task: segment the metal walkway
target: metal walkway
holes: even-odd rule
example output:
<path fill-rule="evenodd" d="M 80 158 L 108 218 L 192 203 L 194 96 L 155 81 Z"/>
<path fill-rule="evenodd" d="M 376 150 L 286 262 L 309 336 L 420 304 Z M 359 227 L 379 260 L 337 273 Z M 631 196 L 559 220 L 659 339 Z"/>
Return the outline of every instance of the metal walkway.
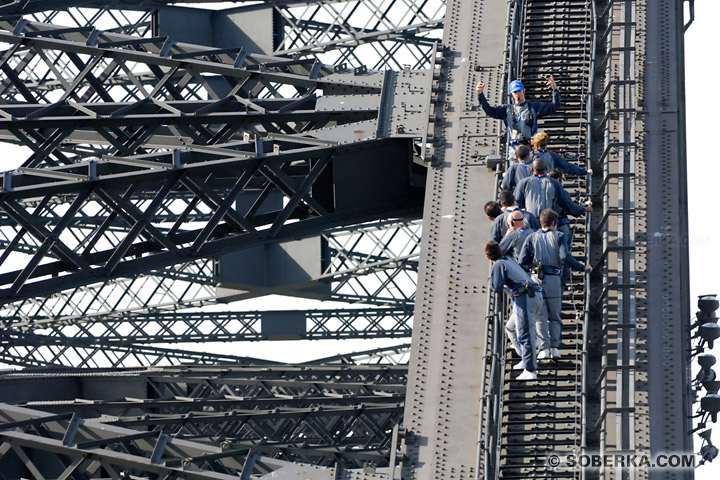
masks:
<path fill-rule="evenodd" d="M 494 365 L 498 372 L 489 377 L 488 395 L 497 397 L 491 403 L 486 426 L 491 432 L 483 444 L 485 453 L 484 478 L 523 479 L 531 475 L 535 478 L 579 478 L 579 472 L 545 466 L 548 456 L 552 452 L 568 454 L 581 451 L 583 436 L 582 430 L 583 334 L 585 276 L 573 272 L 563 300 L 563 344 L 560 361 L 540 360 L 537 381 L 515 381 L 518 373 L 510 368 L 516 362 L 506 341 L 487 346 L 504 351 L 504 356 L 495 360 Z M 570 1 L 537 1 L 516 3 L 509 21 L 510 37 L 506 67 L 512 77 L 522 78 L 529 98 L 543 101 L 548 95 L 545 78 L 552 73 L 561 91 L 563 106 L 559 112 L 540 121 L 539 129 L 549 133 L 549 148 L 587 167 L 587 149 L 588 88 L 592 59 L 593 12 L 584 0 Z M 574 234 L 571 249 L 574 256 L 584 263 L 586 240 L 586 219 L 570 218 Z M 587 194 L 588 182 L 587 177 L 569 177 L 564 186 L 579 204 Z M 494 331 L 502 338 L 501 326 L 506 319 L 495 316 Z"/>

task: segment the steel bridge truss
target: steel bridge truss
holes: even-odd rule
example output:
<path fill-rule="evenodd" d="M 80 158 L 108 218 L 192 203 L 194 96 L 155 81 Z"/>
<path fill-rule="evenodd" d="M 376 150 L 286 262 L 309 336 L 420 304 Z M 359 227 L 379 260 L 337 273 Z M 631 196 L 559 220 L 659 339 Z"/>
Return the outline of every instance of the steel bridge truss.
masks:
<path fill-rule="evenodd" d="M 4 315 L 5 347 L 2 357 L 5 363 L 22 365 L 84 367 L 163 365 L 192 362 L 245 361 L 241 357 L 205 355 L 174 348 L 157 348 L 160 344 L 225 342 L 247 340 L 405 337 L 410 336 L 417 271 L 417 259 L 421 221 L 384 221 L 326 231 L 320 236 L 328 247 L 329 257 L 328 264 L 313 282 L 331 282 L 329 298 L 338 301 L 370 303 L 374 306 L 300 311 L 205 311 L 202 307 L 218 301 L 213 261 L 205 259 L 163 271 L 164 275 L 145 275 L 77 288 L 44 299 L 31 299 L 6 305 Z M 183 307 L 200 307 L 191 312 L 176 310 Z M 258 295 L 268 290 L 254 291 Z"/>
<path fill-rule="evenodd" d="M 408 0 L 377 0 L 372 2 L 352 0 L 311 0 L 313 1 L 219 2 L 228 4 L 227 12 L 234 14 L 262 11 L 271 16 L 278 39 L 269 53 L 277 55 L 322 57 L 324 63 L 337 65 L 364 66 L 376 70 L 387 68 L 398 70 L 408 67 L 421 70 L 431 64 L 434 43 L 441 37 L 446 2 L 442 0 L 426 0 L 422 2 L 412 2 Z M 146 37 L 158 35 L 157 17 L 166 12 L 192 13 L 190 9 L 172 6 L 177 3 L 200 4 L 208 2 L 145 1 L 140 8 L 135 1 L 100 2 L 96 1 L 33 1 L 0 6 L 0 16 L 25 15 L 37 21 L 85 27 L 89 25 L 103 25 L 103 29 Z M 238 3 L 259 3 L 260 5 L 237 6 Z"/>
<path fill-rule="evenodd" d="M 290 338 L 364 338 L 409 336 L 415 297 L 425 159 L 440 145 L 427 134 L 434 94 L 430 69 L 443 23 L 445 1 L 270 1 L 217 12 L 218 16 L 259 12 L 274 23 L 272 49 L 183 42 L 183 31 L 169 29 L 171 15 L 204 15 L 166 2 L 30 1 L 0 6 L 0 76 L 0 140 L 20 146 L 21 166 L 3 175 L 0 196 L 0 301 L 3 315 L 2 362 L 22 366 L 87 368 L 149 366 L 139 389 L 118 385 L 93 389 L 98 377 L 88 378 L 86 394 L 75 392 L 59 411 L 46 402 L 25 405 L 51 414 L 3 405 L 1 471 L 22 476 L 73 478 L 80 476 L 216 478 L 303 474 L 305 478 L 377 478 L 373 475 L 395 467 L 407 367 L 352 367 L 358 363 L 406 364 L 409 344 L 318 359 L 294 371 L 255 358 L 193 351 L 162 344 Z M 314 238 L 322 248 L 320 268 L 302 281 L 238 288 L 219 277 L 224 257 Z M 345 302 L 346 309 L 261 312 L 238 310 L 210 313 L 202 306 L 270 294 L 285 294 Z M 228 367 L 161 379 L 147 375 L 162 366 L 185 364 Z M 245 367 L 244 379 L 227 383 L 217 379 Z M 108 369 L 110 384 L 137 373 Z M 76 383 L 88 370 L 64 370 L 67 382 Z M 61 377 L 54 371 L 32 377 L 39 382 Z M 82 406 L 88 401 L 99 405 L 92 414 Z M 7 373 L 1 381 L 26 381 Z"/>
<path fill-rule="evenodd" d="M 35 149 L 19 170 L 5 175 L 4 192 L 19 199 L 45 192 L 44 198 L 29 205 L 10 200 L 3 232 L 7 247 L 0 263 L 27 263 L 25 269 L 6 272 L 8 318 L 31 322 L 113 311 L 144 312 L 154 308 L 177 308 L 213 302 L 212 277 L 207 278 L 207 241 L 225 226 L 257 238 L 257 228 L 248 216 L 287 195 L 294 198 L 269 225 L 270 242 L 281 240 L 281 223 L 298 216 L 329 212 L 307 195 L 330 160 L 331 151 L 345 140 L 337 127 L 325 128 L 326 120 L 272 126 L 264 106 L 257 121 L 239 122 L 216 114 L 244 109 L 247 113 L 263 102 L 278 102 L 278 112 L 284 115 L 297 106 L 315 106 L 308 88 L 299 98 L 278 99 L 284 81 L 229 79 L 234 86 L 220 99 L 215 68 L 234 70 L 245 60 L 249 77 L 284 76 L 299 97 L 296 80 L 308 80 L 330 72 L 317 62 L 277 60 L 220 49 L 200 50 L 159 38 L 140 39 L 83 27 L 65 29 L 18 20 L 5 38 L 15 46 L 5 54 L 5 70 L 13 72 L 4 83 L 3 95 L 24 100 L 22 113 L 8 105 L 6 136 Z M 415 281 L 398 288 L 396 278 L 407 270 L 398 267 L 372 287 L 357 280 L 358 267 L 365 273 L 414 264 L 413 257 L 394 257 L 367 263 L 367 258 L 346 269 L 333 294 L 336 299 L 357 302 L 379 298 L 385 304 L 400 296 L 407 301 Z M 183 171 L 186 163 L 202 162 L 231 155 L 244 166 L 238 180 L 217 178 L 211 170 L 187 181 Z M 181 234 L 183 220 L 188 224 L 200 220 L 206 223 L 190 246 L 190 257 L 177 251 L 178 244 L 168 236 Z M 260 158 L 272 149 L 275 155 L 289 145 L 294 158 L 278 162 L 271 180 L 264 172 L 270 164 Z M 158 250 L 158 246 L 170 264 L 148 276 L 147 249 Z M 76 195 L 79 184 L 107 180 L 113 183 L 134 182 L 131 191 L 94 186 Z M 232 194 L 242 197 L 250 191 L 250 204 L 244 218 L 232 211 Z M 306 176 L 300 180 L 294 173 L 300 161 L 317 153 L 322 157 L 306 160 Z M 361 82 L 360 92 L 382 91 L 377 76 L 370 84 Z M 135 257 L 135 271 L 123 273 L 123 255 Z M 132 80 L 105 88 L 108 79 L 116 79 L 118 71 Z M 24 284 L 43 276 L 35 291 L 20 292 Z M 330 251 L 345 264 L 358 253 Z M 104 268 L 95 268 L 82 257 L 94 254 Z M 145 58 L 145 72 L 133 72 L 139 62 L 138 49 Z M 69 290 L 63 271 L 72 273 L 76 286 Z M 411 125 L 395 126 L 406 137 L 413 135 Z M 393 123 L 374 120 L 364 121 L 389 130 Z M 238 138 L 217 148 L 208 148 L 210 143 Z M 183 151 L 176 150 L 178 133 L 187 133 L 181 140 Z M 319 279 L 327 282 L 335 277 L 326 270 Z M 352 75 L 353 84 L 365 71 L 361 68 Z M 66 120 L 71 127 L 47 127 Z M 316 140 L 322 129 L 331 140 Z M 396 291 L 383 297 L 381 291 L 389 286 Z M 211 124 L 202 122 L 226 122 L 214 131 Z M 200 62 L 211 72 L 197 73 Z M 152 125 L 161 114 L 164 127 Z M 304 75 L 284 74 L 294 68 Z M 24 188 L 33 186 L 42 190 L 31 193 Z M 57 239 L 70 236 L 70 246 Z M 195 101 L 171 100 L 188 96 Z M 168 128 L 168 134 L 156 132 L 158 128 Z M 406 204 L 397 212 L 407 215 Z M 309 234 L 297 229 L 293 236 Z M 29 90 L 27 84 L 45 87 Z M 377 139 L 377 128 L 369 135 Z M 177 290 L 178 279 L 185 284 Z M 146 298 L 141 292 L 154 292 Z"/>
<path fill-rule="evenodd" d="M 149 465 L 121 465 L 132 473 L 151 468 L 196 468 L 208 475 L 237 473 L 246 465 L 248 457 L 261 456 L 324 466 L 361 467 L 369 462 L 379 467 L 387 466 L 391 432 L 402 413 L 406 366 L 332 366 L 309 368 L 271 367 L 191 368 L 120 372 L 108 371 L 63 378 L 55 372 L 14 375 L 13 382 L 24 385 L 41 382 L 64 387 L 61 394 L 66 400 L 24 402 L 24 408 L 4 404 L 0 407 L 4 445 L 0 462 L 3 472 L 11 472 L 19 461 L 26 462 L 25 448 L 46 451 L 54 461 L 30 462 L 30 470 L 49 477 L 70 470 L 75 476 L 92 465 L 91 458 L 106 457 L 107 463 L 117 467 L 115 455 L 122 454 L 149 459 Z M 74 399 L 70 397 L 104 382 L 118 382 L 124 390 L 140 397 L 101 399 Z M 177 453 L 171 445 L 177 442 L 181 445 L 199 442 L 216 452 L 227 452 L 212 459 Z M 101 428 L 108 433 L 99 436 Z M 29 407 L 46 413 L 30 411 Z"/>

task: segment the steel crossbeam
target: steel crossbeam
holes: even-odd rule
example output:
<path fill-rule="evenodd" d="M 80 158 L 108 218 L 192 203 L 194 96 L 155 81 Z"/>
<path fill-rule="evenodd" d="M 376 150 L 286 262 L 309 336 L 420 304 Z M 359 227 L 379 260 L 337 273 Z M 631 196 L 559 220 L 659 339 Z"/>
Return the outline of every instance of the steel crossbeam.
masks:
<path fill-rule="evenodd" d="M 0 460 L 5 472 L 16 470 L 20 461 L 37 476 L 65 474 L 96 474 L 99 466 L 114 472 L 114 477 L 141 472 L 182 475 L 178 478 L 235 478 L 227 475 L 249 475 L 252 470 L 268 473 L 278 468 L 267 468 L 271 465 L 287 465 L 287 460 L 274 460 L 271 456 L 280 456 L 289 459 L 306 459 L 317 465 L 342 465 L 346 467 L 362 467 L 364 463 L 370 461 L 382 464 L 388 448 L 370 448 L 338 446 L 316 447 L 308 442 L 277 442 L 270 440 L 259 442 L 224 442 L 222 448 L 194 441 L 181 440 L 168 434 L 166 430 L 141 431 L 67 414 L 54 415 L 30 409 L 0 404 L 2 419 L 0 435 L 11 448 L 3 451 Z M 44 452 L 51 459 L 43 461 L 33 460 L 25 453 L 26 449 Z M 312 416 L 319 417 L 324 413 L 317 409 Z M 355 413 L 358 423 L 364 418 Z M 99 465 L 88 460 L 101 460 Z"/>
<path fill-rule="evenodd" d="M 203 343 L 237 341 L 248 341 L 278 338 L 290 338 L 296 332 L 295 338 L 311 339 L 334 338 L 374 338 L 410 336 L 412 311 L 401 307 L 389 308 L 367 308 L 335 310 L 279 311 L 264 312 L 252 311 L 200 312 L 196 313 L 180 312 L 155 312 L 116 318 L 100 317 L 94 321 L 75 321 L 70 326 L 53 322 L 42 323 L 33 326 L 47 333 L 37 339 L 39 345 L 41 338 L 49 342 L 53 338 L 60 339 L 64 342 L 74 339 L 82 340 L 85 344 L 106 345 L 151 344 L 196 342 Z M 270 322 L 288 324 L 287 333 L 273 329 L 266 333 L 263 324 L 270 326 Z"/>
<path fill-rule="evenodd" d="M 304 8 L 289 8 L 276 5 L 275 10 L 289 28 L 284 44 L 275 50 L 275 54 L 291 54 L 314 55 L 330 53 L 335 64 L 347 62 L 353 65 L 366 65 L 369 58 L 374 60 L 368 66 L 373 69 L 385 67 L 400 69 L 407 65 L 413 68 L 423 68 L 432 62 L 432 42 L 438 40 L 444 24 L 445 0 L 419 2 L 378 0 L 373 2 L 334 2 L 328 1 L 308 2 Z M 329 15 L 333 22 L 324 22 L 322 18 Z"/>
<path fill-rule="evenodd" d="M 223 450 L 249 448 L 263 454 L 327 465 L 338 461 L 347 466 L 362 466 L 363 462 L 371 460 L 379 465 L 387 463 L 388 443 L 387 429 L 396 424 L 402 412 L 407 368 L 403 366 L 318 366 L 300 367 L 276 366 L 244 367 L 240 366 L 122 371 L 102 370 L 91 373 L 81 370 L 65 370 L 65 375 L 58 377 L 54 371 L 37 371 L 30 374 L 14 373 L 0 376 L 0 380 L 26 385 L 50 381 L 58 387 L 70 382 L 64 392 L 72 396 L 71 390 L 84 384 L 103 385 L 106 381 L 126 383 L 126 391 L 142 393 L 143 397 L 115 398 L 115 389 L 106 391 L 94 390 L 100 397 L 48 402 L 31 400 L 27 404 L 53 413 L 45 422 L 80 418 L 146 433 L 124 435 L 129 440 L 139 440 L 141 436 L 162 433 L 173 437 L 223 443 Z M 104 444 L 105 440 L 89 439 L 77 442 L 77 448 L 85 449 Z M 0 429 L 11 427 L 28 428 L 33 422 L 15 417 L 8 426 L 0 425 Z M 3 399 L 13 394 L 7 389 Z"/>
<path fill-rule="evenodd" d="M 10 303 L 3 308 L 3 317 L 6 328 L 45 328 L 50 324 L 67 325 L 81 319 L 99 321 L 103 318 L 109 321 L 154 311 L 200 306 L 215 301 L 214 260 L 203 259 L 130 279 L 122 278 L 61 292 L 51 297 Z M 333 283 L 331 298 L 343 299 L 352 297 L 352 303 L 377 303 L 398 305 L 394 308 L 412 308 L 417 272 L 417 241 L 420 236 L 421 224 L 419 220 L 389 220 L 333 229 L 322 233 L 321 238 L 329 253 L 327 265 L 315 280 Z M 22 239 L 4 242 L 6 252 L 13 249 L 31 253 L 38 245 L 31 236 L 19 232 Z"/>
<path fill-rule="evenodd" d="M 220 364 L 273 363 L 265 360 L 197 351 L 163 348 L 154 346 L 94 344 L 84 339 L 59 339 L 42 335 L 11 332 L 4 335 L 0 343 L 3 347 L 0 357 L 0 362 L 11 365 L 34 367 L 65 367 L 72 366 L 80 368 L 105 368 L 109 366 L 130 365 L 166 366 L 188 364 L 186 363 L 211 365 Z"/>
<path fill-rule="evenodd" d="M 22 227 L 44 242 L 33 257 L 39 261 L 51 247 L 61 257 L 61 261 L 0 275 L 0 284 L 11 285 L 3 294 L 5 301 L 50 293 L 72 285 L 79 286 L 93 281 L 131 275 L 152 269 L 222 253 L 232 245 L 236 248 L 319 231 L 332 225 L 367 215 L 409 213 L 410 200 L 399 199 L 379 208 L 359 208 L 354 211 L 330 213 L 309 195 L 310 189 L 331 156 L 352 153 L 353 146 L 338 146 L 332 149 L 300 148 L 286 154 L 267 154 L 249 159 L 245 158 L 191 161 L 178 168 L 161 168 L 180 156 L 169 154 L 159 155 L 158 168 L 136 168 L 91 162 L 50 170 L 62 173 L 68 170 L 101 170 L 94 179 L 81 181 L 42 177 L 26 172 L 6 178 L 5 192 L 0 195 L 0 208 Z M 98 202 L 117 213 L 133 226 L 120 244 L 99 251 L 79 255 L 58 239 L 69 224 L 74 211 L 69 211 L 60 225 L 51 233 L 20 205 L 16 199 L 35 196 L 55 197 L 59 195 L 74 196 L 75 211 L 85 203 Z M 188 188 L 201 201 L 228 220 L 221 225 L 171 234 L 162 232 L 149 221 L 167 194 L 172 188 Z M 277 187 L 292 199 L 286 206 L 272 217 L 254 215 L 248 218 L 229 205 L 254 175 L 263 178 L 267 188 Z M 144 212 L 111 191 L 122 184 L 155 189 L 159 186 L 161 194 L 147 205 Z M 235 195 L 221 203 L 207 189 L 211 187 L 204 180 L 216 171 L 235 173 L 239 179 L 231 192 Z M 320 158 L 320 164 L 306 166 L 307 176 L 298 186 L 282 172 L 290 163 L 308 157 Z M 31 289 L 22 285 L 28 280 L 50 274 L 55 275 L 73 270 L 82 272 L 64 274 L 61 279 L 42 280 L 35 283 L 39 288 Z M 90 233 L 79 246 L 87 242 L 95 243 L 104 231 Z M 392 142 L 368 142 L 367 148 L 392 147 Z M 290 225 L 283 224 L 289 217 L 300 220 Z M 169 231 L 179 230 L 181 223 L 177 222 Z M 140 241 L 141 232 L 146 239 Z"/>
<path fill-rule="evenodd" d="M 355 66 L 366 65 L 371 60 L 370 68 L 377 69 L 387 67 L 398 69 L 408 64 L 413 68 L 425 68 L 432 60 L 433 43 L 439 39 L 443 26 L 445 7 L 445 0 L 427 0 L 423 2 L 388 0 L 377 0 L 371 3 L 354 0 L 313 0 L 300 2 L 294 1 L 253 2 L 261 5 L 238 6 L 233 2 L 226 11 L 234 14 L 261 9 L 272 12 L 274 21 L 283 32 L 283 37 L 271 54 L 277 55 L 332 56 L 331 62 L 337 64 L 346 62 Z M 141 5 L 130 1 L 116 1 L 109 5 L 105 2 L 89 1 L 82 2 L 74 1 L 37 2 L 31 1 L 20 7 L 13 4 L 0 7 L 0 17 L 19 13 L 32 14 L 38 21 L 52 22 L 58 10 L 67 10 L 70 18 L 81 28 L 110 19 L 125 31 L 152 33 L 153 24 L 148 15 L 156 15 L 158 11 L 172 11 L 174 2 L 148 1 Z M 136 10 L 145 14 L 131 22 L 125 15 L 124 22 L 119 22 L 111 9 Z M 98 9 L 93 16 L 85 12 L 93 8 Z"/>
<path fill-rule="evenodd" d="M 259 55 L 238 47 L 191 45 L 161 33 L 167 15 L 190 11 L 171 2 L 13 2 L 0 6 L 0 39 L 9 45 L 0 58 L 0 138 L 28 150 L 22 167 L 3 175 L 0 196 L 0 284 L 4 327 L 2 363 L 27 366 L 99 368 L 135 365 L 218 365 L 271 364 L 257 359 L 157 346 L 168 342 L 252 339 L 264 334 L 263 316 L 302 318 L 305 338 L 408 336 L 417 281 L 421 194 L 427 125 L 432 97 L 430 72 L 414 72 L 407 68 L 429 68 L 443 21 L 445 1 L 378 0 L 371 2 L 319 0 L 308 2 L 270 2 L 233 8 L 218 15 L 234 15 L 255 9 L 268 10 L 277 26 L 274 49 Z M 203 374 L 151 381 L 154 406 L 141 414 L 129 399 L 122 417 L 110 405 L 99 415 L 143 429 L 115 434 L 110 442 L 95 434 L 73 443 L 87 428 L 81 413 L 48 427 L 43 422 L 17 428 L 22 439 L 4 437 L 0 465 L 18 469 L 18 476 L 55 477 L 173 476 L 178 465 L 208 479 L 215 475 L 295 475 L 302 470 L 303 478 L 370 478 L 397 453 L 389 435 L 402 416 L 406 366 L 369 373 L 347 370 L 353 363 L 405 363 L 409 345 L 318 359 L 292 374 L 278 371 L 222 383 Z M 225 255 L 320 235 L 323 267 L 304 282 L 229 288 L 217 275 Z M 274 293 L 303 295 L 309 284 L 328 286 L 322 298 L 379 307 L 319 311 L 188 313 L 178 309 Z M 215 451 L 169 453 L 179 439 L 197 438 L 221 447 Z M 273 339 L 297 334 L 297 326 L 267 330 Z M 286 460 L 339 467 L 315 470 Z M 379 74 L 364 67 L 400 69 Z M 336 364 L 324 373 L 318 362 Z M 364 467 L 362 471 L 342 471 L 342 467 Z M 88 412 L 78 401 L 76 412 Z M 375 158 L 376 166 L 360 163 Z"/>
<path fill-rule="evenodd" d="M 270 334 L 255 334 L 251 332 L 240 335 L 209 333 L 202 331 L 217 323 L 202 316 L 196 321 L 194 332 L 179 334 L 171 330 L 173 323 L 161 323 L 162 315 L 155 323 L 135 321 L 130 323 L 139 330 L 160 330 L 160 333 L 143 336 L 133 330 L 126 334 L 125 322 L 99 322 L 87 325 L 45 328 L 49 333 L 31 333 L 6 329 L 2 340 L 3 350 L 0 361 L 10 365 L 38 367 L 72 367 L 83 368 L 134 367 L 146 365 L 165 366 L 192 364 L 210 365 L 219 364 L 274 363 L 265 360 L 232 355 L 157 346 L 164 343 L 196 342 L 209 343 L 247 340 L 304 338 L 309 339 L 339 339 L 356 338 L 407 337 L 411 329 L 407 323 L 411 314 L 407 312 L 399 321 L 391 317 L 389 321 L 400 322 L 396 330 L 387 325 L 365 324 L 373 321 L 371 316 L 351 314 L 353 319 L 363 330 L 346 319 L 345 333 L 342 328 L 331 329 L 332 323 L 343 312 L 333 311 L 328 319 L 312 319 L 313 324 L 305 335 L 300 335 L 298 327 L 287 327 L 273 330 Z M 407 362 L 409 351 L 409 344 L 398 347 L 339 355 L 316 360 L 311 363 L 378 363 L 403 364 Z M 177 321 L 175 329 L 188 328 L 189 320 Z M 102 336 L 96 336 L 97 331 L 109 332 Z M 311 312 L 299 312 L 300 316 Z"/>
<path fill-rule="evenodd" d="M 410 352 L 410 343 L 395 346 L 377 349 L 361 352 L 356 352 L 348 354 L 341 354 L 316 360 L 308 363 L 321 364 L 378 364 L 407 365 Z"/>
<path fill-rule="evenodd" d="M 167 478 L 172 476 L 190 479 L 231 479 L 243 472 L 243 462 L 238 460 L 239 452 L 231 451 L 224 455 L 223 448 L 169 437 L 160 431 L 141 435 L 135 430 L 117 427 L 74 417 L 68 420 L 33 410 L 7 405 L 0 405 L 0 413 L 5 421 L 5 425 L 21 425 L 17 430 L 2 430 L 0 434 L 5 445 L 11 446 L 12 453 L 6 448 L 0 460 L 6 463 L 6 471 L 19 468 L 13 463 L 13 453 L 38 479 L 53 474 L 66 478 L 74 474 L 87 474 L 93 476 L 100 471 L 110 472 L 114 479 L 134 473 L 145 472 Z M 25 449 L 39 450 L 52 458 L 50 462 L 34 461 L 25 453 Z"/>
<path fill-rule="evenodd" d="M 319 280 L 333 282 L 332 298 L 347 300 L 351 297 L 339 292 L 355 292 L 363 284 L 376 285 L 376 290 L 350 299 L 354 302 L 388 304 L 390 307 L 288 312 L 182 312 L 175 309 L 216 303 L 216 297 L 213 261 L 207 259 L 131 279 L 122 278 L 100 284 L 82 287 L 41 299 L 30 299 L 5 305 L 3 317 L 6 330 L 17 346 L 4 357 L 9 364 L 38 366 L 57 365 L 74 366 L 79 359 L 87 366 L 135 366 L 145 364 L 173 364 L 195 360 L 198 355 L 181 350 L 155 349 L 147 343 L 204 342 L 258 340 L 266 338 L 368 338 L 410 336 L 412 309 L 417 271 L 415 239 L 420 236 L 420 220 L 410 221 L 384 221 L 327 231 L 321 235 L 330 247 L 330 260 Z M 395 362 L 407 360 L 407 351 L 392 353 Z M 204 358 L 204 364 L 214 360 L 226 362 L 229 358 L 211 356 Z M 263 318 L 271 329 L 264 333 Z M 284 317 L 289 318 L 289 323 L 278 324 Z M 133 343 L 138 343 L 137 352 L 133 352 Z"/>

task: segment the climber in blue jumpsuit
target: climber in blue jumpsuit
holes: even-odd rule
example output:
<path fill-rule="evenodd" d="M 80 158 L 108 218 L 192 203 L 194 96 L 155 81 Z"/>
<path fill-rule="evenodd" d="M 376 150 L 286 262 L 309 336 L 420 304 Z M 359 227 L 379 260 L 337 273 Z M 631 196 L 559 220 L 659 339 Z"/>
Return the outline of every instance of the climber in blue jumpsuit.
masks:
<path fill-rule="evenodd" d="M 562 185 L 556 180 L 545 175 L 547 168 L 543 159 L 536 159 L 533 163 L 533 175 L 521 180 L 516 187 L 514 195 L 518 206 L 525 209 L 538 217 L 544 209 L 549 208 L 557 212 L 561 209 L 572 211 L 572 207 L 568 203 L 568 196 L 564 195 Z"/>
<path fill-rule="evenodd" d="M 569 210 L 562 208 L 558 211 L 557 230 L 566 235 L 568 247 L 572 246 L 574 231 L 573 233 L 568 215 L 578 217 L 582 215 L 586 212 L 592 212 L 591 202 L 589 200 L 582 205 L 575 203 L 568 192 L 564 188 L 565 175 L 561 169 L 557 168 L 549 172 L 548 176 L 557 180 L 563 187 L 562 195 L 565 197 L 565 204 L 572 208 Z M 570 270 L 566 265 L 563 269 L 562 279 L 563 291 L 569 278 Z"/>
<path fill-rule="evenodd" d="M 491 226 L 490 233 L 490 240 L 500 242 L 507 232 L 508 228 L 508 223 L 507 218 L 514 210 L 519 210 L 514 196 L 511 191 L 503 190 L 498 195 L 500 202 L 504 209 L 503 213 L 496 217 Z M 521 210 L 525 220 L 525 225 L 535 229 L 540 229 L 540 224 L 536 216 L 526 210 Z"/>
<path fill-rule="evenodd" d="M 532 157 L 530 153 L 530 149 L 525 145 L 520 145 L 515 149 L 515 154 L 517 161 L 510 163 L 510 164 L 507 170 L 503 175 L 501 186 L 502 190 L 507 190 L 512 192 L 519 181 L 532 175 Z"/>
<path fill-rule="evenodd" d="M 562 267 L 567 264 L 572 270 L 592 272 L 591 265 L 583 265 L 570 254 L 565 235 L 557 231 L 557 214 L 549 208 L 543 211 L 540 216 L 541 230 L 529 235 L 522 248 L 520 256 L 520 264 L 527 266 L 532 266 L 535 271 L 533 276 L 541 282 L 545 296 L 549 328 L 549 332 L 538 332 L 538 342 L 541 342 L 546 333 L 549 334 L 550 349 L 542 348 L 538 355 L 538 359 L 548 358 L 559 359 L 561 354 L 559 350 L 562 345 L 562 331 L 561 312 L 563 291 L 561 281 Z"/>
<path fill-rule="evenodd" d="M 490 276 L 490 289 L 500 294 L 505 286 L 511 291 L 517 336 L 521 351 L 522 363 L 524 370 L 516 379 L 525 380 L 536 379 L 537 375 L 535 371 L 537 367 L 535 349 L 535 339 L 536 323 L 543 312 L 542 289 L 537 283 L 533 282 L 527 273 L 513 260 L 503 255 L 497 242 L 491 241 L 485 245 L 485 252 L 487 256 L 493 263 Z"/>
<path fill-rule="evenodd" d="M 532 152 L 530 162 L 537 158 L 542 158 L 546 163 L 548 171 L 558 168 L 562 169 L 564 173 L 568 175 L 579 176 L 592 175 L 592 169 L 585 169 L 573 163 L 568 162 L 562 155 L 547 149 L 549 135 L 543 131 L 538 131 L 531 137 Z"/>
<path fill-rule="evenodd" d="M 519 258 L 521 250 L 528 236 L 537 230 L 525 225 L 523 216 L 521 210 L 514 210 L 507 218 L 509 228 L 506 234 L 499 243 L 500 248 L 504 255 L 509 256 L 519 262 Z"/>
<path fill-rule="evenodd" d="M 560 91 L 555 82 L 554 78 L 551 74 L 547 79 L 546 84 L 552 91 L 552 102 L 526 101 L 524 86 L 520 79 L 510 82 L 508 92 L 513 98 L 513 104 L 502 104 L 494 106 L 490 105 L 483 93 L 486 84 L 481 81 L 477 84 L 477 92 L 481 108 L 490 117 L 503 120 L 507 128 L 510 148 L 509 155 L 511 159 L 514 155 L 515 146 L 523 144 L 529 145 L 531 137 L 537 130 L 538 119 L 553 113 L 561 107 Z"/>

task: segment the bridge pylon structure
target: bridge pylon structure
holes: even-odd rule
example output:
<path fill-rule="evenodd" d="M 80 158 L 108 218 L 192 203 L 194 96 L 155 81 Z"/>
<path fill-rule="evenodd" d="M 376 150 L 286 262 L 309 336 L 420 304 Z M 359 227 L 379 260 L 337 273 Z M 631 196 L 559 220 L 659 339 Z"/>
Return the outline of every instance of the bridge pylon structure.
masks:
<path fill-rule="evenodd" d="M 549 454 L 691 452 L 688 358 L 688 260 L 687 239 L 684 143 L 682 0 L 301 0 L 246 1 L 26 0 L 0 4 L 0 141 L 4 147 L 0 202 L 0 363 L 0 478 L 374 479 L 627 478 L 625 469 L 581 469 L 547 464 Z M 564 343 L 561 362 L 541 363 L 537 382 L 517 382 L 504 336 L 508 300 L 487 290 L 489 264 L 481 251 L 490 225 L 481 207 L 496 196 L 508 155 L 503 123 L 485 116 L 478 104 L 475 85 L 483 79 L 490 103 L 506 103 L 508 81 L 521 77 L 531 98 L 543 99 L 548 73 L 560 84 L 563 109 L 540 122 L 558 151 L 593 174 L 566 182 L 575 200 L 592 199 L 593 214 L 573 221 L 573 255 L 594 266 L 594 274 L 572 277 L 563 305 Z M 246 341 L 263 342 L 268 351 L 288 349 L 288 340 L 331 340 L 366 339 L 361 349 L 338 346 L 334 355 L 307 354 L 317 343 L 304 343 L 303 362 L 285 363 L 242 352 Z M 692 478 L 691 471 L 673 471 L 662 478 Z M 658 472 L 639 469 L 631 475 L 654 479 Z M 261 298 L 268 307 L 246 307 Z"/>

